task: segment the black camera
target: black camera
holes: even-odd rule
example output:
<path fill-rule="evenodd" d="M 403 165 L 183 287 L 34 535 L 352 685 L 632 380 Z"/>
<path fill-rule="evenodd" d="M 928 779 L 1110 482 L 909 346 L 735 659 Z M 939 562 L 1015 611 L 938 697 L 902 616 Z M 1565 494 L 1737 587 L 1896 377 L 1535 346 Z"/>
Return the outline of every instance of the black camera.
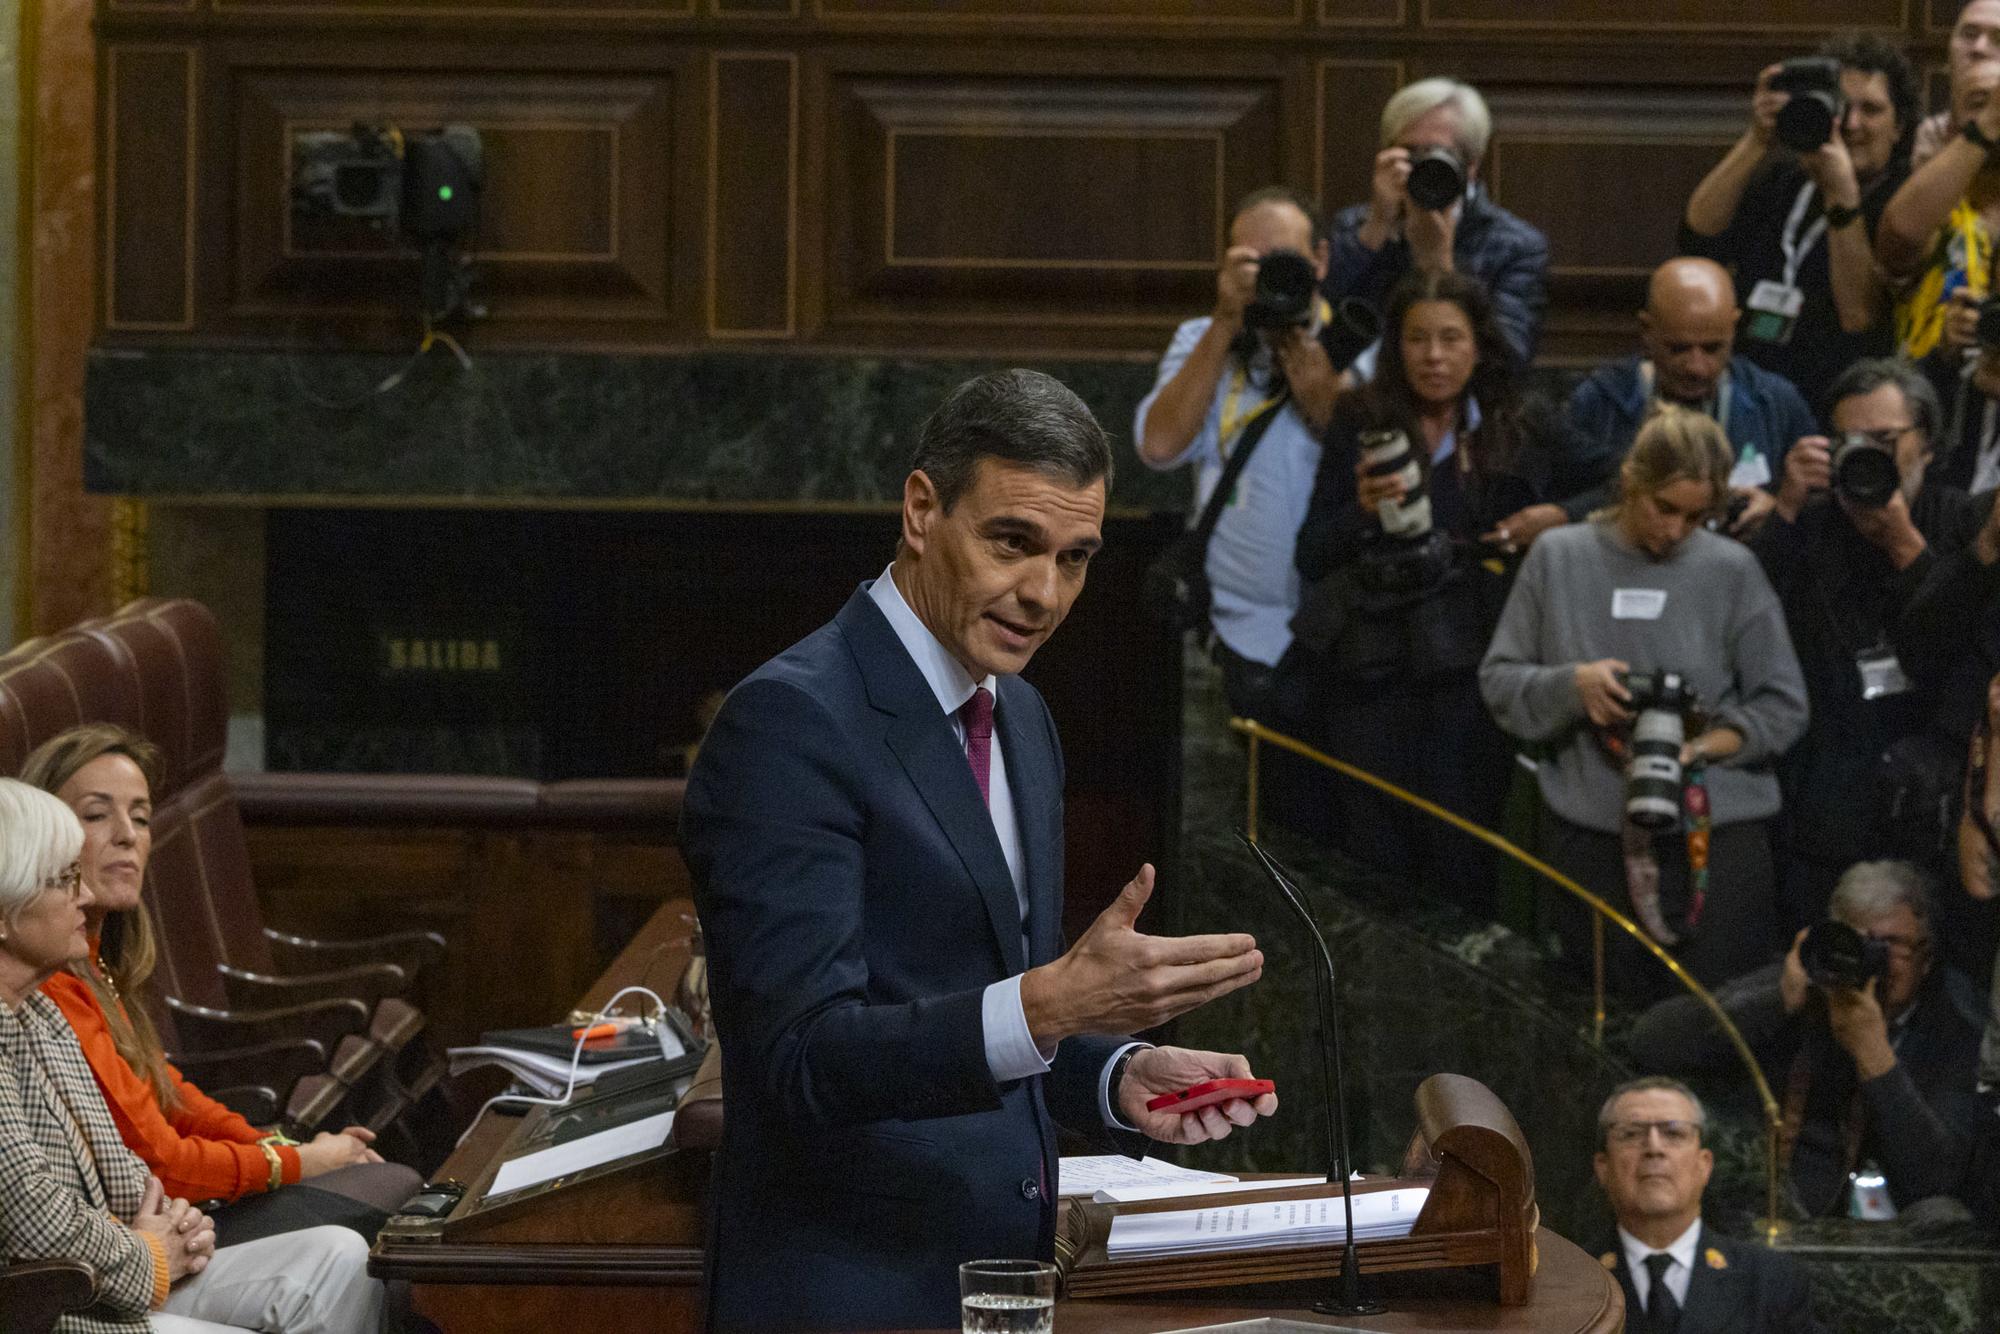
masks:
<path fill-rule="evenodd" d="M 1350 296 L 1333 303 L 1330 321 L 1320 332 L 1320 339 L 1334 371 L 1338 372 L 1347 370 L 1358 356 L 1382 336 L 1382 317 L 1375 307 L 1359 298 Z"/>
<path fill-rule="evenodd" d="M 1975 337 L 1979 348 L 1990 351 L 2000 351 L 2000 296 L 1989 296 L 1981 299 L 1977 311 Z"/>
<path fill-rule="evenodd" d="M 1258 265 L 1252 299 L 1243 316 L 1245 328 L 1265 331 L 1307 326 L 1311 323 L 1318 278 L 1313 263 L 1307 256 L 1291 249 L 1275 249 L 1264 255 Z"/>
<path fill-rule="evenodd" d="M 388 223 L 399 217 L 402 191 L 402 159 L 396 137 L 381 128 L 358 124 L 350 131 L 303 131 L 295 134 L 292 194 L 295 211 L 309 215 L 351 218 Z"/>
<path fill-rule="evenodd" d="M 1872 508 L 1887 504 L 1900 486 L 1901 479 L 1895 456 L 1863 432 L 1849 432 L 1834 443 L 1832 453 L 1832 478 L 1835 491 L 1852 504 Z"/>
<path fill-rule="evenodd" d="M 1466 188 L 1466 176 L 1463 163 L 1452 150 L 1442 147 L 1429 147 L 1410 151 L 1410 169 L 1405 188 L 1409 199 L 1423 209 L 1444 210 L 1463 196 Z"/>
<path fill-rule="evenodd" d="M 1776 138 L 1787 147 L 1802 153 L 1815 151 L 1831 139 L 1845 108 L 1840 86 L 1841 62 L 1830 57 L 1797 57 L 1784 61 L 1770 83 L 1771 89 L 1791 95 L 1775 117 Z"/>
<path fill-rule="evenodd" d="M 1697 694 L 1680 673 L 1668 670 L 1622 673 L 1619 679 L 1631 695 L 1630 709 L 1636 714 L 1627 769 L 1626 812 L 1632 823 L 1644 829 L 1664 829 L 1679 823 L 1682 814 L 1683 772 L 1680 755 L 1686 736 L 1686 716 L 1697 704 Z"/>
<path fill-rule="evenodd" d="M 1813 924 L 1800 946 L 1800 960 L 1811 981 L 1819 987 L 1839 987 L 1860 990 L 1871 980 L 1885 976 L 1889 962 L 1889 948 L 1886 943 L 1868 936 L 1839 920 L 1827 919 Z"/>

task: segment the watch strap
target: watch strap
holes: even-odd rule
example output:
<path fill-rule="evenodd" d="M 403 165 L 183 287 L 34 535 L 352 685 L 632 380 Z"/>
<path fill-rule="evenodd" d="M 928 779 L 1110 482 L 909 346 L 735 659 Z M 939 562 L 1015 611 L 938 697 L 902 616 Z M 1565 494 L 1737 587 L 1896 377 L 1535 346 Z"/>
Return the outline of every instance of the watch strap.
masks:
<path fill-rule="evenodd" d="M 1831 204 L 1824 208 L 1824 216 L 1830 229 L 1839 229 L 1850 225 L 1863 215 L 1859 207 Z"/>

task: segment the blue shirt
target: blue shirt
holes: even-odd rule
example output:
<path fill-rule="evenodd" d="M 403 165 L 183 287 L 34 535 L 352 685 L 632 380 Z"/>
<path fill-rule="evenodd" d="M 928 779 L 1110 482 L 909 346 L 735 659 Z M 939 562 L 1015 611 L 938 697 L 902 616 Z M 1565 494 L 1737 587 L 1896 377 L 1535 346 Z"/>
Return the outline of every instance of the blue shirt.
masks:
<path fill-rule="evenodd" d="M 1207 552 L 1206 573 L 1212 589 L 1211 627 L 1233 653 L 1264 665 L 1275 665 L 1291 644 L 1290 622 L 1299 604 L 1300 580 L 1293 561 L 1296 535 L 1305 518 L 1321 456 L 1320 440 L 1292 405 L 1286 404 L 1266 429 L 1221 514 Z M 1212 321 L 1205 317 L 1181 324 L 1161 362 L 1155 387 L 1137 407 L 1133 435 L 1150 467 L 1165 469 L 1192 463 L 1198 467 L 1191 526 L 1221 478 L 1227 451 L 1241 436 L 1241 425 L 1269 395 L 1234 366 L 1222 378 L 1203 425 L 1184 451 L 1161 464 L 1146 459 L 1143 450 L 1146 416 L 1162 388 L 1177 374 Z M 1234 426 L 1226 440 L 1221 437 L 1225 415 Z"/>

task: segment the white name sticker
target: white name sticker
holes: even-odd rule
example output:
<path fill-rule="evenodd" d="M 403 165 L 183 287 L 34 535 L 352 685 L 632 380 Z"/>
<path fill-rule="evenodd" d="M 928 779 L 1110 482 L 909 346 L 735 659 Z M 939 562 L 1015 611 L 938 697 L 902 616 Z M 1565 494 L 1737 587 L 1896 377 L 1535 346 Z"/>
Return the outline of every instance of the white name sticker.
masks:
<path fill-rule="evenodd" d="M 1614 619 L 1656 620 L 1662 615 L 1668 597 L 1665 590 L 1622 588 L 1614 590 L 1612 613 Z"/>
<path fill-rule="evenodd" d="M 1768 460 L 1752 446 L 1745 445 L 1729 476 L 1729 485 L 1732 489 L 1760 487 L 1767 485 L 1773 476 Z"/>

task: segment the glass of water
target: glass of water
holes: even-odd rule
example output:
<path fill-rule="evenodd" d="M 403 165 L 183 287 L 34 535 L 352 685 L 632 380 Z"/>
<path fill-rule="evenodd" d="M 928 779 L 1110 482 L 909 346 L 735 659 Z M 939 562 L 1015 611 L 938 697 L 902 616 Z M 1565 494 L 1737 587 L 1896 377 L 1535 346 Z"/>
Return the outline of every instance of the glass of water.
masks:
<path fill-rule="evenodd" d="M 1023 1260 L 979 1260 L 960 1264 L 963 1334 L 1051 1334 L 1058 1272 L 1052 1263 Z"/>

